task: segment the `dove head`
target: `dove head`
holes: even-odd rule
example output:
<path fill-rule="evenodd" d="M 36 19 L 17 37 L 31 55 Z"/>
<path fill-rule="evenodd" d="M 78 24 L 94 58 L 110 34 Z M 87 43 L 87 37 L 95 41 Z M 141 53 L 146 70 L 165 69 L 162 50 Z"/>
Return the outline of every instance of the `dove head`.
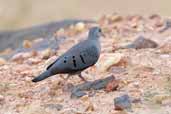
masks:
<path fill-rule="evenodd" d="M 100 27 L 92 27 L 91 29 L 90 27 L 89 35 L 89 39 L 95 39 L 95 40 L 100 38 L 103 34 L 102 35 L 102 31 Z"/>

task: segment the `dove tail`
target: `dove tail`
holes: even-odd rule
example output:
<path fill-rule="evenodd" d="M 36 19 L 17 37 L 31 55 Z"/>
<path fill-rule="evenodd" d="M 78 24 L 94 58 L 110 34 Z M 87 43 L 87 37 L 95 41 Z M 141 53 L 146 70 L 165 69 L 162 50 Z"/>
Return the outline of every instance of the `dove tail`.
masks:
<path fill-rule="evenodd" d="M 49 72 L 51 71 L 49 71 L 48 70 L 44 72 L 37 77 L 32 80 L 32 82 L 38 82 L 43 80 L 53 75 Z"/>

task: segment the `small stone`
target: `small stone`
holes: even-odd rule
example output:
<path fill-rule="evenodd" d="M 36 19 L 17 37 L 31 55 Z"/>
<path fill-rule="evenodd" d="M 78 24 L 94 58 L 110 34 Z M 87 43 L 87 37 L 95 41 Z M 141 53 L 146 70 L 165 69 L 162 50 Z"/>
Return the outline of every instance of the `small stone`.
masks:
<path fill-rule="evenodd" d="M 118 89 L 119 85 L 119 80 L 114 80 L 110 82 L 107 84 L 105 91 L 106 90 L 107 92 L 116 91 Z"/>
<path fill-rule="evenodd" d="M 36 50 L 32 50 L 31 53 L 32 56 L 34 57 L 38 55 L 38 52 Z"/>
<path fill-rule="evenodd" d="M 128 95 L 124 95 L 119 97 L 118 97 L 114 99 L 114 102 L 115 110 L 126 110 L 124 109 L 129 110 L 130 110 L 132 106 L 131 103 L 130 97 Z"/>
<path fill-rule="evenodd" d="M 170 99 L 166 99 L 162 101 L 162 105 L 167 106 L 171 106 L 171 97 Z"/>
<path fill-rule="evenodd" d="M 41 38 L 39 38 L 34 40 L 33 39 L 33 43 L 38 43 L 43 41 L 45 39 Z"/>
<path fill-rule="evenodd" d="M 52 54 L 52 50 L 49 48 L 46 49 L 41 52 L 43 60 L 44 59 L 48 59 Z"/>
<path fill-rule="evenodd" d="M 149 20 L 150 19 L 162 18 L 157 14 L 153 14 L 149 16 Z"/>
<path fill-rule="evenodd" d="M 60 28 L 56 33 L 57 36 L 64 36 L 65 32 L 66 31 L 62 28 Z"/>
<path fill-rule="evenodd" d="M 101 17 L 98 21 L 99 24 L 102 25 L 107 25 L 108 24 L 108 20 L 106 15 L 105 15 L 101 16 Z"/>
<path fill-rule="evenodd" d="M 12 53 L 14 51 L 10 48 L 8 48 L 2 51 L 0 51 L 0 55 L 6 55 Z"/>
<path fill-rule="evenodd" d="M 83 91 L 72 91 L 71 98 L 78 98 L 83 96 L 87 94 Z"/>
<path fill-rule="evenodd" d="M 116 111 L 111 114 L 129 114 L 125 111 Z"/>
<path fill-rule="evenodd" d="M 0 102 L 4 101 L 5 100 L 4 96 L 0 95 Z"/>
<path fill-rule="evenodd" d="M 113 76 L 106 77 L 106 78 L 93 81 L 91 81 L 81 84 L 74 86 L 73 90 L 71 91 L 72 95 L 71 93 L 71 98 L 78 98 L 83 96 L 86 95 L 86 92 L 83 91 L 90 90 L 95 90 L 104 89 L 108 83 L 115 79 L 116 78 L 112 75 Z"/>
<path fill-rule="evenodd" d="M 166 94 L 167 95 L 162 94 L 164 95 L 156 95 L 153 97 L 153 101 L 158 104 L 162 104 L 163 101 L 169 99 L 171 99 L 171 96 Z"/>
<path fill-rule="evenodd" d="M 37 64 L 41 62 L 41 59 L 35 58 L 30 58 L 25 62 L 30 65 Z"/>
<path fill-rule="evenodd" d="M 80 22 L 75 25 L 75 30 L 79 32 L 82 32 L 85 28 L 85 24 L 82 22 Z"/>
<path fill-rule="evenodd" d="M 54 99 L 56 100 L 56 102 L 61 103 L 65 100 L 64 99 L 59 97 L 59 98 Z"/>
<path fill-rule="evenodd" d="M 3 65 L 8 62 L 3 58 L 0 58 L 0 65 Z"/>
<path fill-rule="evenodd" d="M 32 53 L 27 52 L 29 53 L 27 53 L 21 52 L 16 54 L 10 59 L 13 61 L 18 62 L 22 62 L 23 60 L 32 56 Z"/>
<path fill-rule="evenodd" d="M 87 112 L 91 112 L 95 110 L 94 106 L 92 102 L 89 102 L 88 105 L 85 110 Z"/>
<path fill-rule="evenodd" d="M 26 48 L 31 48 L 32 46 L 32 42 L 28 40 L 24 40 L 23 43 L 23 47 Z"/>
<path fill-rule="evenodd" d="M 13 61 L 23 61 L 24 57 L 23 59 L 23 53 L 17 53 L 19 54 L 15 54 L 11 59 Z"/>
<path fill-rule="evenodd" d="M 125 72 L 127 70 L 125 68 L 121 67 L 113 66 L 110 70 L 111 73 L 116 74 L 120 74 Z"/>
<path fill-rule="evenodd" d="M 36 102 L 34 102 L 29 105 L 24 106 L 24 108 L 22 110 L 22 114 L 48 114 L 48 113 L 45 109 L 45 108 L 41 106 L 40 102 L 34 101 Z"/>
<path fill-rule="evenodd" d="M 89 101 L 89 96 L 87 95 L 83 96 L 80 98 L 83 102 Z"/>
<path fill-rule="evenodd" d="M 106 54 L 102 55 L 102 56 L 97 64 L 96 63 L 97 69 L 98 67 L 101 72 L 102 72 L 106 71 L 112 67 L 110 66 L 112 66 L 119 63 L 122 59 L 123 58 L 123 54 L 117 53 L 113 53 L 115 54 Z"/>
<path fill-rule="evenodd" d="M 113 15 L 109 17 L 109 23 L 119 22 L 122 21 L 123 17 L 122 19 L 122 16 L 118 15 Z"/>
<path fill-rule="evenodd" d="M 63 106 L 60 104 L 47 104 L 43 107 L 50 109 L 48 110 L 52 110 L 59 111 L 63 109 Z"/>
<path fill-rule="evenodd" d="M 144 36 L 140 36 L 137 38 L 136 39 L 133 43 L 126 46 L 123 48 L 133 48 L 137 49 L 150 48 L 155 48 L 159 45 L 157 43 L 149 39 L 144 38 Z"/>
<path fill-rule="evenodd" d="M 64 92 L 68 92 L 72 91 L 72 90 L 74 86 L 72 83 L 69 83 L 63 86 L 63 90 Z"/>
<path fill-rule="evenodd" d="M 161 46 L 160 45 L 160 49 L 159 47 L 161 53 L 163 53 L 168 54 L 166 53 L 171 53 L 171 41 L 168 41 Z"/>
<path fill-rule="evenodd" d="M 134 82 L 133 85 L 134 87 L 139 88 L 140 87 L 139 84 L 140 86 L 139 82 Z"/>

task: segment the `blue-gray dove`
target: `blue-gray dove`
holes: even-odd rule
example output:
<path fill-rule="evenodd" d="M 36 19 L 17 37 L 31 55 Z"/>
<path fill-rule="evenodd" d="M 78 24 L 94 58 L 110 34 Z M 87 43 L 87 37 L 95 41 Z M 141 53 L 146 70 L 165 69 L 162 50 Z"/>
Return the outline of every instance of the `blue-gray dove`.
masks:
<path fill-rule="evenodd" d="M 78 75 L 82 80 L 87 81 L 83 78 L 85 77 L 82 77 L 81 72 L 89 67 L 94 65 L 98 60 L 100 55 L 101 46 L 100 45 L 100 38 L 103 34 L 100 28 L 98 27 L 91 27 L 89 31 L 88 38 L 85 40 L 77 44 L 71 48 L 66 52 L 58 58 L 52 64 L 47 67 L 46 71 L 45 71 L 37 77 L 32 80 L 34 82 L 38 82 L 47 78 L 54 75 L 59 74 L 78 74 Z"/>

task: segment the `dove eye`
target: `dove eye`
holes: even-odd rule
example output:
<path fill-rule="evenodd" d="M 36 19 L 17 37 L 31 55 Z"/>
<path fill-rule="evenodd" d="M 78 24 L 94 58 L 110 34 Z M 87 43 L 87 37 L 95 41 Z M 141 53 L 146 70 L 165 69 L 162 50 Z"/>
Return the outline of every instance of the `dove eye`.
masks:
<path fill-rule="evenodd" d="M 102 32 L 100 28 L 99 30 L 100 34 Z"/>
<path fill-rule="evenodd" d="M 64 63 L 66 63 L 66 60 L 64 60 Z"/>

